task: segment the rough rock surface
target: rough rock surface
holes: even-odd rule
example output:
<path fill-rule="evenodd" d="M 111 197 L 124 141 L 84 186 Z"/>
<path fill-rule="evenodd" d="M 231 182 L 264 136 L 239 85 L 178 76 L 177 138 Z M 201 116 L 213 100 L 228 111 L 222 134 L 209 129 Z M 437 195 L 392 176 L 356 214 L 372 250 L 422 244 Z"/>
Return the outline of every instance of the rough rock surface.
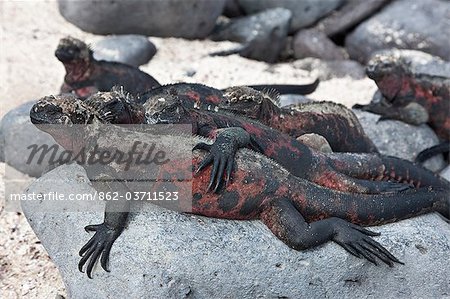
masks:
<path fill-rule="evenodd" d="M 215 41 L 229 40 L 241 43 L 244 48 L 239 53 L 241 56 L 257 60 L 269 62 L 276 62 L 285 45 L 287 35 L 292 14 L 288 9 L 280 8 L 275 8 L 263 11 L 254 15 L 219 21 L 210 38 Z"/>
<path fill-rule="evenodd" d="M 41 145 L 46 144 L 50 147 L 55 144 L 54 139 L 49 135 L 39 130 L 31 123 L 29 113 L 35 101 L 31 101 L 21 105 L 7 113 L 2 119 L 0 123 L 0 159 L 16 169 L 31 176 L 39 177 L 48 166 L 48 162 L 50 155 L 46 155 L 42 162 L 43 163 L 36 163 L 36 158 L 29 164 L 26 163 L 30 155 L 31 150 L 26 148 L 33 144 Z"/>
<path fill-rule="evenodd" d="M 83 230 L 84 225 L 102 222 L 103 212 L 74 213 L 70 212 L 49 213 L 37 202 L 28 201 L 21 204 L 29 222 L 61 273 L 70 298 L 113 298 L 120 294 L 127 294 L 131 298 L 321 298 L 337 293 L 343 298 L 368 297 L 441 297 L 450 295 L 450 268 L 447 264 L 450 259 L 450 226 L 434 214 L 379 227 L 372 228 L 382 234 L 377 240 L 406 264 L 390 268 L 384 265 L 376 266 L 348 254 L 334 242 L 311 250 L 300 252 L 290 249 L 280 241 L 259 221 L 237 221 L 214 219 L 177 213 L 148 204 L 143 205 L 139 213 L 133 214 L 127 227 L 112 248 L 110 264 L 111 273 L 104 272 L 98 265 L 94 269 L 93 279 L 89 279 L 76 268 L 79 260 L 78 251 L 91 236 Z M 91 187 L 86 183 L 84 171 L 78 166 L 62 166 L 48 173 L 29 187 L 28 192 L 88 192 Z M 55 186 L 54 180 L 60 177 L 66 178 Z"/>
<path fill-rule="evenodd" d="M 139 35 L 121 35 L 117 36 L 109 36 L 93 44 L 94 56 L 95 60 L 102 60 L 119 62 L 128 64 L 137 67 L 148 62 L 156 53 L 156 48 L 154 44 L 150 42 L 147 37 Z"/>
<path fill-rule="evenodd" d="M 335 60 L 325 61 L 315 58 L 307 58 L 298 60 L 293 63 L 296 68 L 304 69 L 310 71 L 312 76 L 319 78 L 321 80 L 328 80 L 334 78 L 350 77 L 356 79 L 362 79 L 366 77 L 365 70 L 363 66 L 357 62 L 352 60 Z"/>
<path fill-rule="evenodd" d="M 59 9 L 64 18 L 85 31 L 97 34 L 140 34 L 150 36 L 194 38 L 204 38 L 210 33 L 214 26 L 216 19 L 222 12 L 225 0 L 194 0 L 190 1 L 168 0 L 163 1 L 157 0 L 104 1 L 81 1 L 59 0 Z"/>
<path fill-rule="evenodd" d="M 300 59 L 308 57 L 314 57 L 326 60 L 343 60 L 349 57 L 347 53 L 346 53 L 344 49 L 337 46 L 327 37 L 325 33 L 315 29 L 307 29 L 301 30 L 295 35 L 293 42 L 293 46 L 294 56 L 296 59 Z"/>
<path fill-rule="evenodd" d="M 298 137 L 297 136 L 297 140 L 307 145 L 312 148 L 322 152 L 328 153 L 332 153 L 332 149 L 326 138 L 321 135 L 313 133 L 308 133 L 310 134 L 304 134 Z"/>
<path fill-rule="evenodd" d="M 375 114 L 355 109 L 353 110 L 361 123 L 365 132 L 374 143 L 382 154 L 395 156 L 413 161 L 419 152 L 423 150 L 439 143 L 439 139 L 430 127 L 426 125 L 415 126 L 404 123 L 400 121 L 390 120 L 385 120 L 378 122 L 379 116 Z M 446 165 L 441 154 L 428 160 L 423 165 L 427 168 L 433 171 L 439 171 Z"/>
<path fill-rule="evenodd" d="M 345 44 L 350 57 L 364 63 L 368 60 L 372 53 L 378 50 L 393 48 L 418 50 L 442 57 L 443 59 L 450 60 L 450 49 L 448 46 L 448 37 L 450 33 L 450 2 L 446 1 L 436 0 L 420 1 L 422 0 L 402 0 L 396 1 L 385 7 L 382 11 L 358 26 L 352 33 L 347 36 Z"/>
<path fill-rule="evenodd" d="M 301 28 L 305 28 L 314 23 L 319 19 L 338 7 L 342 4 L 343 0 L 328 0 L 324 1 L 308 0 L 304 0 L 300 1 L 296 0 L 285 0 L 281 1 L 277 0 L 238 0 L 238 2 L 243 9 L 247 14 L 251 14 L 257 12 L 270 8 L 281 7 L 291 10 L 293 17 L 291 23 L 290 32 L 294 32 Z"/>
<path fill-rule="evenodd" d="M 440 173 L 440 175 L 446 179 L 446 180 L 450 181 L 450 166 L 447 166 L 447 167 L 443 169 Z"/>

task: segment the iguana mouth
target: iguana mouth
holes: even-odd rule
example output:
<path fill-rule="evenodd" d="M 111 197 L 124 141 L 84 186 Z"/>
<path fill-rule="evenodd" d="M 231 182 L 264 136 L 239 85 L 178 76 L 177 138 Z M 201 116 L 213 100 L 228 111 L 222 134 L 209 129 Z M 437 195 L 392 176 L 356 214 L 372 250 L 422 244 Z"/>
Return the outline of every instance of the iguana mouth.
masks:
<path fill-rule="evenodd" d="M 44 118 L 34 115 L 30 115 L 31 122 L 36 125 L 39 124 L 47 124 L 47 122 Z"/>
<path fill-rule="evenodd" d="M 63 116 L 55 123 L 50 123 L 48 118 L 44 116 L 39 115 L 32 114 L 34 115 L 30 115 L 31 122 L 35 125 L 49 125 L 56 124 L 67 125 L 71 127 L 73 124 L 73 123 L 68 116 Z"/>
<path fill-rule="evenodd" d="M 64 63 L 69 62 L 74 59 L 73 54 L 69 53 L 68 52 L 68 51 L 61 49 L 57 49 L 55 52 L 55 56 L 56 56 L 58 60 Z"/>

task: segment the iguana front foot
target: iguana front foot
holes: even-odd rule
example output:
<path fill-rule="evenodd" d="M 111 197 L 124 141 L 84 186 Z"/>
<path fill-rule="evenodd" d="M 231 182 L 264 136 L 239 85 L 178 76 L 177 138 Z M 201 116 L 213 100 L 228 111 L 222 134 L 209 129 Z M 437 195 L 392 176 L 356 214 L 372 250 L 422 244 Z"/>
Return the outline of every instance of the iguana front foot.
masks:
<path fill-rule="evenodd" d="M 91 231 L 95 232 L 94 236 L 83 246 L 79 252 L 79 255 L 82 257 L 78 265 L 79 272 L 83 272 L 83 268 L 87 261 L 89 260 L 86 270 L 87 276 L 92 279 L 92 270 L 96 262 L 101 254 L 101 266 L 105 271 L 110 272 L 108 267 L 110 251 L 113 244 L 122 231 L 122 229 L 108 227 L 105 223 L 95 225 L 89 225 L 84 228 L 87 232 Z"/>
<path fill-rule="evenodd" d="M 211 145 L 204 143 L 198 143 L 192 150 L 199 149 L 208 151 L 209 153 L 205 158 L 200 164 L 196 172 L 196 174 L 209 165 L 213 162 L 210 179 L 207 190 L 210 191 L 214 184 L 213 192 L 217 192 L 220 185 L 223 180 L 223 174 L 226 169 L 226 174 L 225 183 L 229 182 L 234 166 L 234 156 L 235 152 L 232 147 L 225 147 L 220 144 L 215 143 Z"/>
<path fill-rule="evenodd" d="M 221 129 L 214 143 L 211 145 L 201 142 L 194 146 L 193 150 L 200 149 L 208 151 L 209 153 L 200 164 L 196 172 L 196 174 L 212 163 L 213 165 L 211 172 L 209 185 L 207 191 L 213 190 L 213 192 L 217 192 L 222 183 L 230 180 L 234 165 L 234 158 L 238 149 L 251 144 L 250 136 L 244 129 L 237 127 Z M 226 170 L 226 177 L 224 182 L 223 176 Z"/>
<path fill-rule="evenodd" d="M 429 118 L 429 114 L 425 108 L 419 104 L 414 102 L 408 104 L 402 107 L 394 106 L 389 103 L 383 102 L 377 102 L 366 105 L 355 104 L 353 107 L 355 109 L 359 109 L 380 115 L 380 117 L 377 122 L 388 120 L 398 120 L 413 125 L 420 125 L 428 122 Z"/>

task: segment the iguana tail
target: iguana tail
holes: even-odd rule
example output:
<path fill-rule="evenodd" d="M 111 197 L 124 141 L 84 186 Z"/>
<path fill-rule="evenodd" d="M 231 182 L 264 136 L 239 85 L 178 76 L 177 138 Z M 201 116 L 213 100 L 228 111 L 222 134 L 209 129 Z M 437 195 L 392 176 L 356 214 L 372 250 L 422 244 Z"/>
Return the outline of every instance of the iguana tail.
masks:
<path fill-rule="evenodd" d="M 250 87 L 254 89 L 259 91 L 268 90 L 275 90 L 280 94 L 297 94 L 304 95 L 309 94 L 315 91 L 320 82 L 317 78 L 313 83 L 309 84 L 301 85 L 282 85 L 284 84 L 279 85 L 275 84 L 253 85 L 248 85 L 248 87 Z"/>
<path fill-rule="evenodd" d="M 426 149 L 420 152 L 417 156 L 415 160 L 415 162 L 422 163 L 436 155 L 441 154 L 449 154 L 450 152 L 450 141 L 446 141 L 439 144 Z"/>

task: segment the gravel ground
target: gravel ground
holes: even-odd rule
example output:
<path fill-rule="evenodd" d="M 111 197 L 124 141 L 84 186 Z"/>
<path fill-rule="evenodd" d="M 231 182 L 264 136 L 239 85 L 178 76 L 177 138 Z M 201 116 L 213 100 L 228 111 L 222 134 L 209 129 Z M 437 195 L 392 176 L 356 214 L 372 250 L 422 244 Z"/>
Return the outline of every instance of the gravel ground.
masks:
<path fill-rule="evenodd" d="M 14 1 L 2 0 L 0 4 L 0 78 L 2 83 L 0 85 L 1 117 L 9 110 L 27 101 L 58 92 L 64 76 L 64 69 L 61 63 L 54 57 L 53 53 L 60 38 L 69 35 L 91 42 L 101 38 L 81 31 L 60 17 L 55 1 Z M 198 82 L 221 88 L 233 85 L 272 83 L 282 83 L 299 84 L 311 82 L 315 79 L 308 71 L 293 67 L 292 63 L 284 63 L 271 65 L 246 59 L 235 55 L 227 57 L 207 57 L 208 53 L 229 48 L 236 44 L 228 42 L 193 41 L 171 38 L 166 39 L 150 38 L 159 50 L 153 59 L 140 68 L 149 73 L 162 83 L 167 83 L 179 81 Z M 58 294 L 65 294 L 64 287 L 57 270 L 29 226 L 23 215 L 11 212 L 5 212 L 3 203 L 4 195 L 4 164 L 0 164 L 0 259 L 0 298 L 53 298 Z M 308 97 L 318 100 L 332 100 L 350 106 L 355 103 L 368 103 L 377 87 L 370 79 L 356 80 L 347 77 L 321 82 L 317 90 Z M 192 77 L 187 74 L 195 72 Z"/>

